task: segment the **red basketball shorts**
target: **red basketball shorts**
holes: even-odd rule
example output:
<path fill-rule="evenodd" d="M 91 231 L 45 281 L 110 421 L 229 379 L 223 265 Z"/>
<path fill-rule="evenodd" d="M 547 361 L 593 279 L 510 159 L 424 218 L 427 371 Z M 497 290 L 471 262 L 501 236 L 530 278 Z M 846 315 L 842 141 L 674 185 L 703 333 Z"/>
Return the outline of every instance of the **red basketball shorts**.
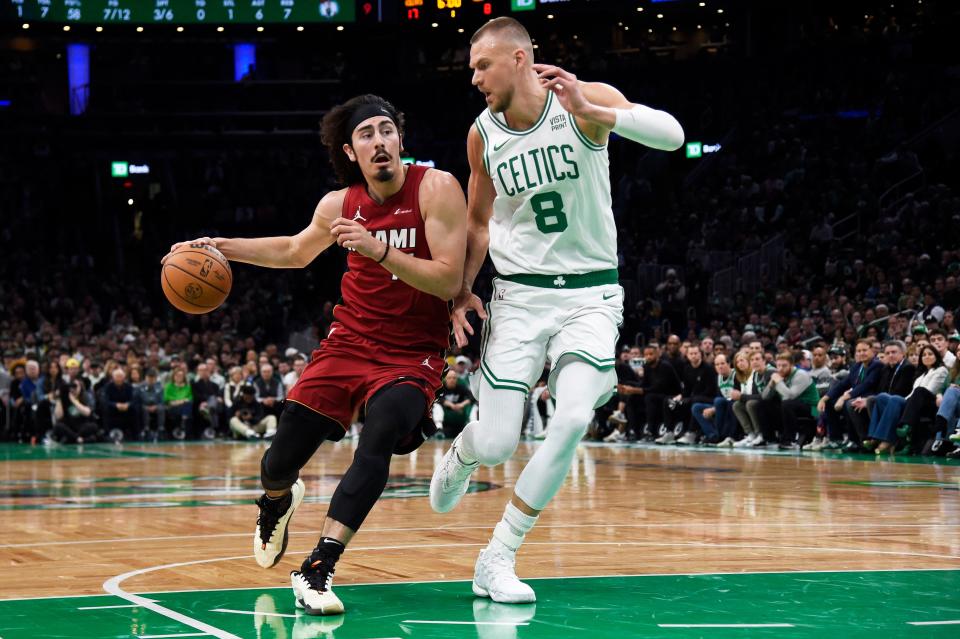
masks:
<path fill-rule="evenodd" d="M 438 352 L 424 353 L 398 351 L 356 336 L 348 336 L 341 327 L 335 339 L 326 338 L 312 354 L 311 360 L 287 396 L 288 400 L 301 404 L 316 412 L 335 420 L 347 431 L 360 408 L 381 388 L 398 384 L 412 384 L 422 389 L 425 399 L 425 413 L 433 401 L 441 383 L 441 376 L 445 362 Z"/>

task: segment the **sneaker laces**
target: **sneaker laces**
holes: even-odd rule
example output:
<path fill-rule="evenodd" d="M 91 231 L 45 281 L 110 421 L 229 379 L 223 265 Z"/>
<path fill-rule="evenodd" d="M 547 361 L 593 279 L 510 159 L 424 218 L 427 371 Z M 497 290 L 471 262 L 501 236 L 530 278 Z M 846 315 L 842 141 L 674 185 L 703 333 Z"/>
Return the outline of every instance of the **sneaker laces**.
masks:
<path fill-rule="evenodd" d="M 304 580 L 307 581 L 311 588 L 320 592 L 326 592 L 331 588 L 333 578 L 335 571 L 335 563 L 336 559 L 321 549 L 315 549 L 312 553 L 303 563 L 301 567 L 300 573 Z"/>
<path fill-rule="evenodd" d="M 265 545 L 269 543 L 272 536 L 280 519 L 287 511 L 291 505 L 292 501 L 292 493 L 289 493 L 280 499 L 270 499 L 265 493 L 256 503 L 259 508 L 259 515 L 257 521 L 259 528 L 261 541 Z"/>

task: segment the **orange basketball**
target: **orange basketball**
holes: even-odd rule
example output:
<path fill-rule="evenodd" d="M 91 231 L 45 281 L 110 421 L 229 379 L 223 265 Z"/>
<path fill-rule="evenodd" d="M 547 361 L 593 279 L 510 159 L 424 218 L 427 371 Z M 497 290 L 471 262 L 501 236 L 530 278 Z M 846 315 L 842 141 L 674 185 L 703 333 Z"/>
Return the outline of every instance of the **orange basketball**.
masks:
<path fill-rule="evenodd" d="M 203 314 L 213 311 L 223 303 L 231 290 L 232 282 L 232 272 L 228 261 L 223 254 L 211 246 L 203 244 L 196 243 L 182 246 L 166 260 L 161 269 L 161 285 L 164 293 L 171 304 L 181 311 L 192 314 Z"/>

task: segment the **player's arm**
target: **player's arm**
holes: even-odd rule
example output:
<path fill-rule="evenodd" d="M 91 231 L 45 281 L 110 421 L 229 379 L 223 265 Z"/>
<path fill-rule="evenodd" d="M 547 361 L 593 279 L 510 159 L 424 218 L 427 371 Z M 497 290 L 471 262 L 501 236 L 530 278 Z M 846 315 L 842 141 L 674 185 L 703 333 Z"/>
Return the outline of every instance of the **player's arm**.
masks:
<path fill-rule="evenodd" d="M 340 216 L 346 189 L 327 193 L 317 205 L 310 224 L 297 235 L 259 238 L 199 238 L 193 241 L 174 244 L 170 249 L 171 254 L 182 245 L 193 243 L 208 244 L 220 251 L 228 260 L 272 268 L 301 268 L 307 266 L 324 250 L 333 244 L 335 240 L 330 228 L 332 221 Z"/>
<path fill-rule="evenodd" d="M 454 301 L 454 307 L 452 311 L 453 332 L 456 343 L 461 348 L 469 342 L 465 334 L 474 335 L 474 329 L 466 318 L 466 313 L 472 310 L 476 312 L 481 319 L 487 319 L 481 300 L 472 293 L 472 287 L 487 255 L 489 244 L 489 222 L 493 212 L 493 205 L 496 195 L 495 189 L 484 162 L 484 142 L 475 124 L 469 131 L 467 139 L 467 153 L 471 172 L 468 183 L 467 224 L 467 244 L 462 286 Z"/>
<path fill-rule="evenodd" d="M 467 141 L 468 159 L 471 171 L 468 183 L 467 218 L 467 243 L 463 282 L 463 291 L 470 292 L 476 277 L 485 260 L 489 245 L 489 222 L 493 212 L 493 206 L 496 195 L 495 189 L 484 163 L 484 143 L 474 124 L 469 131 Z"/>
<path fill-rule="evenodd" d="M 429 170 L 421 182 L 419 195 L 420 207 L 424 217 L 425 232 L 432 259 L 420 259 L 373 237 L 360 223 L 340 217 L 335 220 L 331 230 L 338 244 L 376 261 L 402 281 L 417 289 L 445 300 L 451 300 L 461 288 L 466 238 L 466 205 L 462 188 L 451 174 L 436 170 Z"/>
<path fill-rule="evenodd" d="M 534 64 L 533 68 L 539 75 L 542 84 L 553 92 L 563 107 L 577 118 L 578 124 L 593 141 L 604 144 L 611 130 L 623 137 L 659 150 L 672 151 L 682 147 L 685 133 L 676 118 L 668 113 L 628 101 L 619 90 L 607 84 L 581 82 L 571 73 L 552 65 Z"/>

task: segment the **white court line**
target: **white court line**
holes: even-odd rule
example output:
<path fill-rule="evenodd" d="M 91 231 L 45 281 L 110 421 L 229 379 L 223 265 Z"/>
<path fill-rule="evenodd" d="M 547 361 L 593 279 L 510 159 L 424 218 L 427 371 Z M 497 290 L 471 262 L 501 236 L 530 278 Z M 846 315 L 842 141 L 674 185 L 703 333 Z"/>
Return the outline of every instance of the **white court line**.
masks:
<path fill-rule="evenodd" d="M 786 623 L 776 623 L 754 624 L 739 623 L 735 624 L 658 624 L 658 627 L 665 628 L 789 628 L 796 627 L 792 624 Z"/>
<path fill-rule="evenodd" d="M 960 620 L 947 620 L 945 621 L 937 621 L 915 622 L 907 622 L 908 625 L 919 626 L 951 625 L 960 625 Z"/>
<path fill-rule="evenodd" d="M 180 634 L 165 634 L 143 635 L 138 635 L 139 639 L 161 639 L 165 638 L 188 637 L 192 637 L 207 636 L 207 633 L 182 633 Z"/>
<path fill-rule="evenodd" d="M 903 568 L 791 570 L 777 570 L 701 572 L 637 573 L 615 573 L 560 576 L 524 577 L 524 580 L 586 579 L 619 578 L 673 577 L 768 575 L 852 574 L 869 573 L 930 572 L 955 572 L 959 568 L 921 568 L 901 567 Z M 471 583 L 471 578 L 459 579 L 403 580 L 368 582 L 340 583 L 341 587 L 424 584 L 441 583 Z M 146 594 L 174 594 L 188 592 L 222 592 L 285 589 L 280 586 L 256 586 L 250 587 L 215 588 L 200 588 L 151 591 Z M 50 599 L 63 599 L 64 595 L 2 598 L 0 602 L 45 600 Z M 104 596 L 100 594 L 77 594 L 68 597 L 74 599 Z M 252 555 L 242 557 L 205 560 L 202 562 L 210 562 L 231 559 L 251 559 Z M 290 552 L 290 554 L 309 554 L 306 552 Z M 428 548 L 432 546 L 415 546 L 419 548 Z M 351 550 L 362 550 L 362 548 L 351 548 Z"/>
<path fill-rule="evenodd" d="M 672 528 L 737 526 L 737 528 L 786 527 L 798 529 L 805 528 L 814 528 L 823 529 L 826 533 L 853 529 L 912 528 L 960 528 L 960 524 L 943 523 L 921 524 L 890 524 L 886 523 L 870 524 L 837 524 L 778 522 L 763 523 L 713 522 L 679 522 L 673 523 L 620 524 L 608 523 L 576 524 L 550 524 L 538 525 L 535 529 L 624 528 L 668 529 Z M 250 536 L 250 532 L 198 535 L 164 536 L 65 541 L 7 544 L 0 544 L 0 548 L 30 548 L 48 546 L 128 543 L 137 543 L 151 541 L 172 541 L 242 537 Z M 462 530 L 488 530 L 492 527 L 488 525 L 480 525 L 472 526 L 464 526 L 371 528 L 365 528 L 363 532 L 440 532 Z M 321 530 L 308 530 L 306 531 L 291 531 L 290 536 L 323 534 Z"/>
<path fill-rule="evenodd" d="M 213 636 L 219 639 L 240 639 L 239 637 L 176 611 L 171 610 L 144 597 L 129 593 L 121 588 L 120 584 L 128 578 L 166 569 L 211 562 L 211 560 L 194 561 L 170 564 L 135 570 L 113 577 L 104 582 L 103 589 L 108 593 L 152 611 L 160 615 L 181 623 L 202 632 L 198 634 L 180 635 L 156 635 L 152 637 L 171 636 Z M 242 559 L 248 559 L 250 555 L 214 559 L 213 561 L 224 561 Z"/>
<path fill-rule="evenodd" d="M 401 624 L 431 624 L 454 625 L 496 626 L 528 626 L 530 622 L 490 622 L 468 621 L 454 621 L 432 620 L 403 620 Z"/>
<path fill-rule="evenodd" d="M 230 613 L 234 614 L 257 615 L 278 617 L 297 618 L 296 614 L 275 613 L 251 611 L 244 611 L 228 609 L 212 609 L 211 612 Z"/>

